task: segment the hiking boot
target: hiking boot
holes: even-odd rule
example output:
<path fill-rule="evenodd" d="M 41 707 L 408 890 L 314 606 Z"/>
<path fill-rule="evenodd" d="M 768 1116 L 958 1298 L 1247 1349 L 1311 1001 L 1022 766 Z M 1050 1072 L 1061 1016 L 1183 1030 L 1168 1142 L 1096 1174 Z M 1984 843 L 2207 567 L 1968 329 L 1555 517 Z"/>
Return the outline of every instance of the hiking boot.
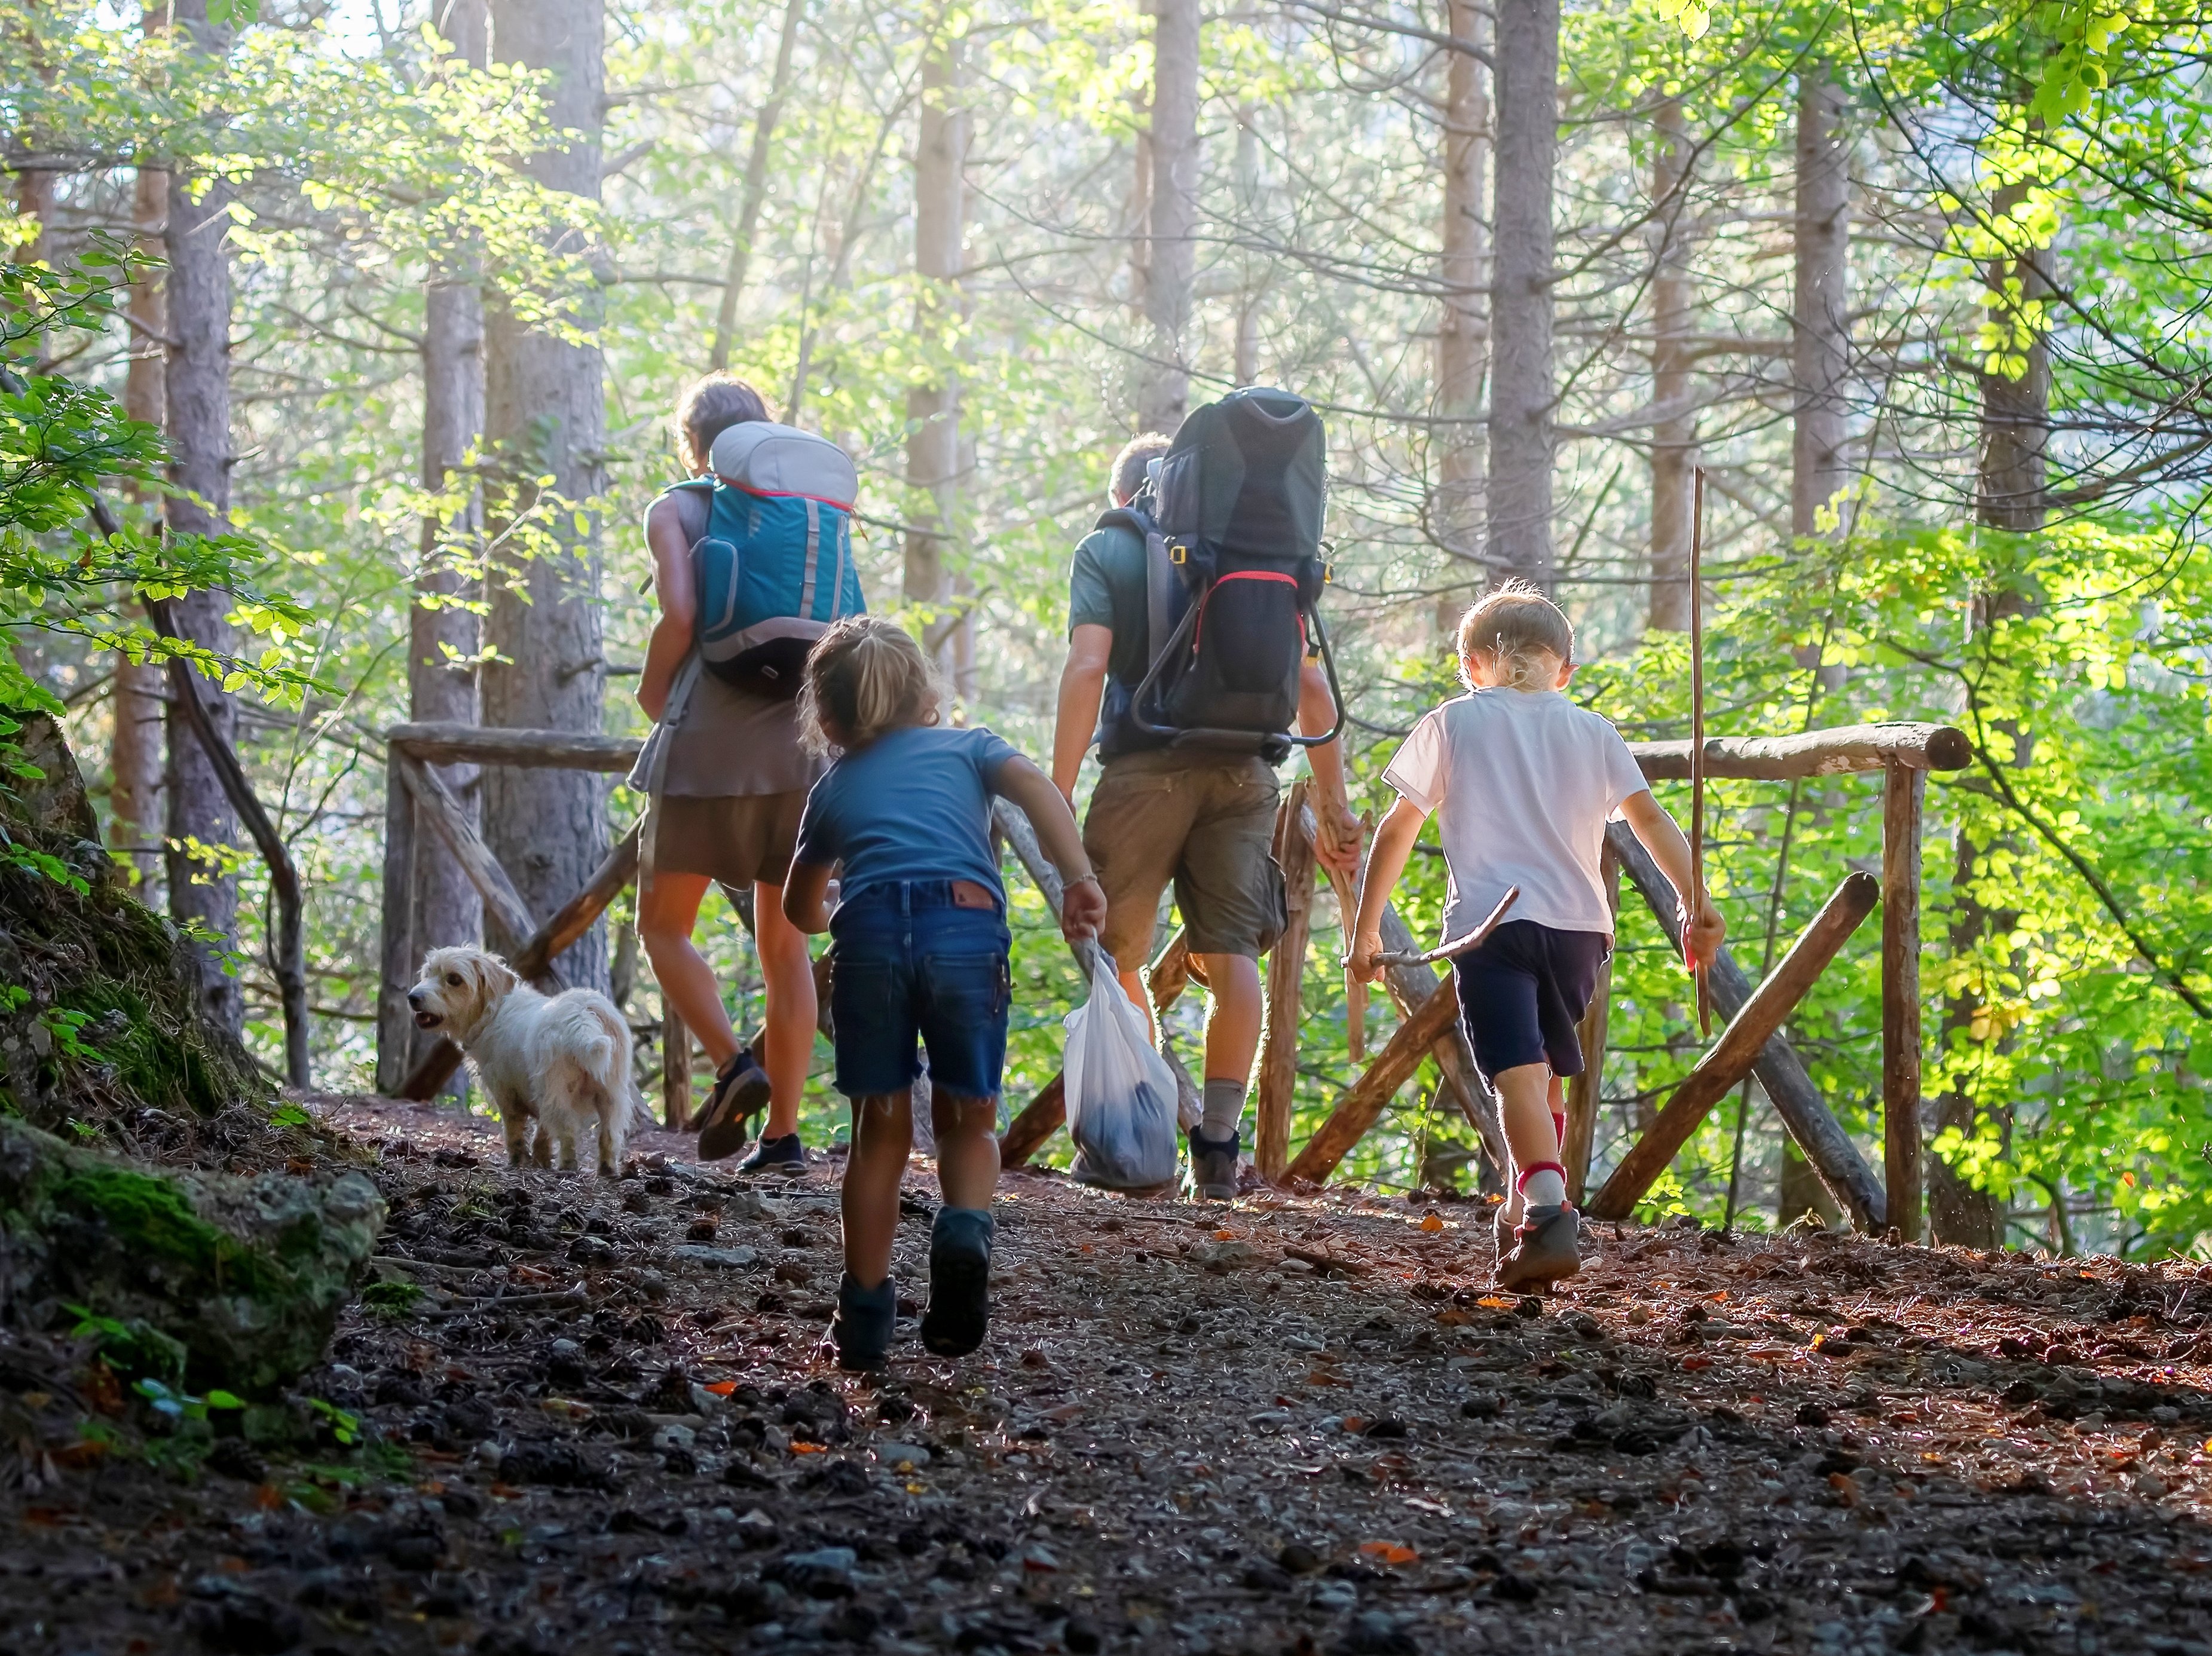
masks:
<path fill-rule="evenodd" d="M 1238 1193 L 1237 1167 L 1241 1147 L 1239 1136 L 1233 1132 L 1226 1140 L 1207 1140 L 1195 1126 L 1188 1131 L 1189 1166 L 1187 1190 L 1193 1200 L 1232 1202 Z"/>
<path fill-rule="evenodd" d="M 751 1153 L 737 1166 L 736 1172 L 744 1174 L 770 1173 L 788 1176 L 802 1174 L 805 1168 L 805 1155 L 799 1133 L 794 1132 L 777 1137 L 763 1137 L 755 1146 Z"/>
<path fill-rule="evenodd" d="M 1515 1233 L 1514 1246 L 1500 1258 L 1498 1268 L 1498 1286 L 1510 1292 L 1540 1292 L 1553 1282 L 1577 1274 L 1581 1269 L 1578 1213 L 1570 1205 L 1530 1207 Z"/>
<path fill-rule="evenodd" d="M 840 1368 L 855 1371 L 880 1368 L 886 1363 L 895 1324 L 897 1295 L 895 1278 L 888 1277 L 874 1289 L 862 1289 L 848 1271 L 841 1279 L 836 1308 L 831 1329 Z"/>
<path fill-rule="evenodd" d="M 771 1088 L 766 1071 L 757 1062 L 750 1047 L 743 1047 L 720 1070 L 699 1120 L 698 1155 L 702 1160 L 720 1160 L 737 1152 L 746 1142 L 745 1123 L 768 1107 Z"/>
<path fill-rule="evenodd" d="M 957 1357 L 972 1352 L 981 1344 L 988 1326 L 988 1291 L 994 1221 L 988 1210 L 947 1207 L 940 1208 L 933 1224 L 930 1258 L 930 1299 L 920 1327 L 924 1345 L 933 1355 Z"/>

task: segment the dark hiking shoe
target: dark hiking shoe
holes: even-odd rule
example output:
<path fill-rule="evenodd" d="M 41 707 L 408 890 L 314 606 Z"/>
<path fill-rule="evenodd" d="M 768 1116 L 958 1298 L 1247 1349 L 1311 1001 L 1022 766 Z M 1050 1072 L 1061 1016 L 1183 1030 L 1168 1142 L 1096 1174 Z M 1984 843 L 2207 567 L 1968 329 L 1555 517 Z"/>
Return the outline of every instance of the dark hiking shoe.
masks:
<path fill-rule="evenodd" d="M 988 1210 L 941 1207 L 933 1224 L 930 1259 L 930 1300 L 921 1325 L 921 1339 L 927 1350 L 939 1356 L 962 1356 L 978 1349 L 988 1328 L 988 1292 L 994 1222 Z"/>
<path fill-rule="evenodd" d="M 861 1289 L 848 1271 L 842 1278 L 831 1331 L 841 1368 L 855 1371 L 880 1368 L 886 1363 L 897 1309 L 896 1280 L 889 1277 L 873 1289 Z"/>
<path fill-rule="evenodd" d="M 738 1165 L 736 1172 L 747 1174 L 772 1173 L 788 1176 L 802 1173 L 805 1168 L 805 1154 L 799 1134 L 795 1131 L 778 1137 L 761 1139 L 750 1155 Z"/>
<path fill-rule="evenodd" d="M 768 1108 L 771 1088 L 765 1071 L 756 1061 L 750 1047 L 741 1048 L 720 1071 L 699 1121 L 698 1155 L 702 1160 L 720 1160 L 736 1153 L 746 1142 L 745 1125 L 750 1118 Z"/>
<path fill-rule="evenodd" d="M 1500 1258 L 1497 1277 L 1500 1288 L 1511 1292 L 1537 1292 L 1556 1281 L 1578 1273 L 1582 1265 L 1579 1251 L 1579 1216 L 1571 1205 L 1529 1208 L 1514 1236 L 1514 1246 Z"/>
<path fill-rule="evenodd" d="M 1241 1147 L 1240 1137 L 1234 1132 L 1224 1141 L 1208 1140 L 1194 1127 L 1188 1133 L 1189 1162 L 1188 1192 L 1194 1200 L 1233 1201 L 1238 1193 L 1237 1168 Z"/>

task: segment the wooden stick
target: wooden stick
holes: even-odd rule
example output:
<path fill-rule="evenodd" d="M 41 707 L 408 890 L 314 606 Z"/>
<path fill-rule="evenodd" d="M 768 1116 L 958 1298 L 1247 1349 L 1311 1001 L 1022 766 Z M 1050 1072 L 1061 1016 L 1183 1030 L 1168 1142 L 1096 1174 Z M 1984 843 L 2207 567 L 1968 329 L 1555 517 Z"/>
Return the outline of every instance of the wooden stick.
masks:
<path fill-rule="evenodd" d="M 1356 977 L 1346 965 L 1344 970 L 1348 1056 L 1353 1063 L 1364 1063 L 1366 1058 L 1365 1017 L 1368 998 L 1368 984 Z M 1322 864 L 1340 912 L 1340 927 L 1345 946 L 1348 950 L 1361 900 L 1362 882 L 1358 873 L 1346 873 L 1330 864 Z M 1361 822 L 1363 843 L 1371 839 L 1373 816 L 1371 810 L 1362 815 Z M 1314 820 L 1310 810 L 1302 821 Z"/>
<path fill-rule="evenodd" d="M 1285 1182 L 1323 1183 L 1372 1125 L 1438 1040 L 1446 1034 L 1460 1012 L 1455 988 L 1448 982 L 1439 984 L 1402 1022 L 1365 1072 L 1339 1099 L 1330 1114 L 1285 1171 Z"/>
<path fill-rule="evenodd" d="M 1882 1187 L 1832 1113 L 1786 1038 L 1778 1033 L 1769 1038 L 1753 1068 L 1775 1110 L 1840 1207 L 1860 1231 L 1879 1233 L 1885 1225 L 1887 1204 Z M 1656 864 L 1625 823 L 1609 824 L 1606 836 L 1630 879 L 1669 939 L 1679 948 L 1679 925 L 1674 892 Z M 1732 1016 L 1749 998 L 1753 987 L 1724 945 L 1714 961 L 1713 985 L 1716 1001 L 1724 1016 Z"/>
<path fill-rule="evenodd" d="M 389 1096 L 402 1084 L 409 1071 L 417 1031 L 405 998 L 414 978 L 417 960 L 413 948 L 415 811 L 412 796 L 397 767 L 388 767 L 382 877 L 376 1087 Z"/>
<path fill-rule="evenodd" d="M 1520 895 L 1520 887 L 1511 885 L 1496 907 L 1473 931 L 1427 950 L 1408 955 L 1398 951 L 1377 955 L 1378 963 L 1383 966 L 1422 966 L 1446 961 L 1475 949 L 1491 936 Z"/>
<path fill-rule="evenodd" d="M 1884 909 L 1881 977 L 1885 1171 L 1888 1222 L 1906 1242 L 1919 1241 L 1922 1234 L 1923 1168 L 1920 1119 L 1923 1046 L 1919 964 L 1921 822 L 1925 772 L 1893 767 L 1885 778 L 1881 888 Z"/>
<path fill-rule="evenodd" d="M 1285 883 L 1285 924 L 1270 954 L 1266 970 L 1263 1033 L 1259 1059 L 1255 1114 L 1254 1163 L 1261 1178 L 1277 1184 L 1287 1162 L 1302 1008 L 1303 976 L 1310 934 L 1316 858 L 1314 844 L 1297 826 L 1309 792 L 1306 778 L 1294 781 L 1279 811 L 1273 852 Z"/>
<path fill-rule="evenodd" d="M 1848 876 L 1783 960 L 1731 1019 L 1720 1039 L 1678 1086 L 1651 1125 L 1583 1210 L 1593 1219 L 1626 1220 L 1713 1107 L 1751 1071 L 1767 1040 L 1774 1034 L 1879 899 L 1880 884 L 1869 875 L 1856 871 Z"/>
<path fill-rule="evenodd" d="M 1702 585 L 1701 564 L 1705 473 L 1702 466 L 1694 469 L 1692 534 L 1688 561 L 1692 710 L 1691 773 L 1692 796 L 1691 822 L 1688 836 L 1692 892 L 1687 895 L 1687 907 L 1694 920 L 1705 890 L 1703 850 L 1704 833 L 1705 743 L 1704 695 Z M 1694 980 L 1697 1013 L 1701 1039 L 1711 1039 L 1711 1005 L 1709 974 L 1700 969 L 1690 937 L 1682 939 L 1686 961 Z"/>

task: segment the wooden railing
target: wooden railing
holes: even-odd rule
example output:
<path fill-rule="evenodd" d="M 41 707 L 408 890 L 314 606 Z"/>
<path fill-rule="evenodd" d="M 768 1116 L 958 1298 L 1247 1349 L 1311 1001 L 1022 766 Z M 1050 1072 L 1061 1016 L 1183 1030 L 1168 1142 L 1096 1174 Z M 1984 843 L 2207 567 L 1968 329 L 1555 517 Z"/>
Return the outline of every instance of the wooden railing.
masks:
<path fill-rule="evenodd" d="M 1778 738 L 1708 738 L 1704 765 L 1708 777 L 1780 780 L 1881 771 L 1884 779 L 1881 876 L 1850 878 L 1763 984 L 1753 986 L 1725 949 L 1712 975 L 1712 998 L 1730 1022 L 1599 1192 L 1582 1194 L 1593 1146 L 1611 981 L 1608 968 L 1582 1028 L 1586 1067 L 1569 1089 L 1567 1161 L 1575 1192 L 1593 1217 L 1626 1217 L 1717 1101 L 1753 1073 L 1824 1183 L 1858 1228 L 1920 1236 L 1922 1041 L 1918 938 L 1922 813 L 1927 773 L 1963 768 L 1972 758 L 1967 737 L 1947 725 L 1897 723 L 1835 728 Z M 433 1097 L 460 1062 L 458 1049 L 442 1037 L 408 1064 L 415 1033 L 404 1001 L 417 961 L 410 917 L 420 827 L 434 834 L 483 896 L 489 920 L 520 942 L 513 961 L 523 976 L 555 986 L 559 957 L 636 875 L 636 828 L 611 852 L 586 888 L 552 917 L 538 923 L 430 765 L 473 762 L 627 772 L 641 745 L 631 738 L 416 723 L 390 730 L 379 1089 L 416 1099 Z M 1315 873 L 1311 810 L 1296 787 L 1285 802 L 1278 856 L 1298 875 L 1289 943 L 1269 963 L 1255 1135 L 1259 1170 L 1271 1180 L 1324 1181 L 1376 1120 L 1425 1056 L 1437 1059 L 1445 1093 L 1497 1161 L 1504 1156 L 1496 1107 L 1468 1051 L 1451 983 L 1426 968 L 1393 968 L 1384 985 L 1401 1013 L 1400 1025 L 1294 1158 L 1288 1152 L 1299 994 Z M 1858 923 L 1877 902 L 1881 910 L 1883 1180 L 1875 1180 L 1779 1030 Z M 1677 943 L 1673 891 L 1633 836 L 1617 822 L 1608 829 L 1607 876 L 1623 873 Z M 1009 1125 L 1000 1145 L 1007 1166 L 1025 1162 L 1066 1119 L 1057 1075 Z M 1060 884 L 1019 815 L 1000 801 L 997 825 L 1056 915 Z M 682 1065 L 665 1101 L 669 1125 L 684 1125 L 689 1106 L 689 1040 L 672 1013 L 665 1022 L 665 1063 Z M 1179 934 L 1147 974 L 1156 1009 L 1163 1013 L 1181 993 L 1191 970 Z M 1630 743 L 1646 779 L 1656 782 L 1688 778 L 1688 743 Z M 1411 934 L 1394 910 L 1384 914 L 1386 947 L 1408 948 Z M 1196 1090 L 1178 1061 L 1178 1089 Z"/>

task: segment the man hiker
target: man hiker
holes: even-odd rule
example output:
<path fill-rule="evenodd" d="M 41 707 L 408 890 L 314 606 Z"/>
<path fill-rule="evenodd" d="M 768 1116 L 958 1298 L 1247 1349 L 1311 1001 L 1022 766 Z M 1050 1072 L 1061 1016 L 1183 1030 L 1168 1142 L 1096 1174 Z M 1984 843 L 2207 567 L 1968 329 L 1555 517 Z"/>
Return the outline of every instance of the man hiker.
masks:
<path fill-rule="evenodd" d="M 1200 1199 L 1229 1200 L 1236 1197 L 1240 1123 L 1261 1028 L 1263 1001 L 1257 959 L 1273 945 L 1286 921 L 1282 875 L 1271 853 L 1279 791 L 1274 767 L 1257 755 L 1170 748 L 1164 739 L 1137 728 L 1127 712 L 1150 663 L 1146 536 L 1113 513 L 1076 548 L 1071 572 L 1068 652 L 1060 685 L 1053 755 L 1053 780 L 1072 802 L 1085 754 L 1097 740 L 1103 767 L 1084 823 L 1084 844 L 1107 896 L 1108 917 L 1099 942 L 1114 958 L 1126 993 L 1151 1016 L 1141 973 L 1150 956 L 1160 897 L 1171 880 L 1197 976 L 1212 992 L 1206 1028 L 1202 1121 L 1189 1132 L 1189 1187 Z M 1317 789 L 1318 856 L 1328 866 L 1351 871 L 1360 855 L 1360 828 L 1347 804 L 1340 746 L 1334 740 L 1307 749 Z M 1127 509 L 1171 440 L 1151 433 L 1133 439 L 1117 453 L 1109 473 L 1109 503 Z M 1322 736 L 1336 725 L 1336 708 L 1320 662 L 1308 657 L 1300 668 L 1297 723 L 1306 736 Z"/>

